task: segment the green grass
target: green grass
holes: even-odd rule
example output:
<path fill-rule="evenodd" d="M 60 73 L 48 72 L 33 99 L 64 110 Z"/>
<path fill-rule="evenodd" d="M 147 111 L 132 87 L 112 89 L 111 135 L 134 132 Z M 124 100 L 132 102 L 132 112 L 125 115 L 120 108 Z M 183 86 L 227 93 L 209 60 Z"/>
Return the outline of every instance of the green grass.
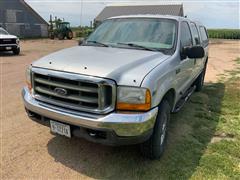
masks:
<path fill-rule="evenodd" d="M 227 73 L 225 78 L 222 78 L 221 83 L 218 85 L 222 84 L 222 94 L 219 88 L 217 93 L 215 90 L 211 90 L 210 86 L 206 86 L 203 92 L 213 99 L 215 103 L 209 103 L 209 116 L 212 121 L 208 124 L 206 124 L 206 128 L 211 135 L 211 128 L 215 129 L 212 138 L 212 143 L 209 141 L 199 161 L 199 163 L 195 171 L 192 176 L 193 179 L 203 179 L 201 178 L 210 179 L 240 179 L 240 75 L 240 71 L 239 67 L 240 63 L 240 59 L 237 59 L 236 62 L 237 66 L 235 70 Z M 206 122 L 208 118 L 206 116 L 200 120 Z M 201 136 L 205 136 L 206 134 L 200 133 Z M 204 126 L 204 122 L 203 124 L 198 124 L 202 127 Z M 199 127 L 194 130 L 198 132 Z M 213 121 L 217 122 L 215 125 Z M 206 112 L 201 112 L 204 114 Z"/>
<path fill-rule="evenodd" d="M 77 146 L 79 140 L 73 138 L 71 141 L 58 138 L 53 138 L 48 145 L 49 152 L 57 161 L 62 163 L 80 173 L 92 178 L 101 179 L 175 179 L 179 180 L 184 179 L 236 179 L 240 179 L 240 75 L 240 59 L 237 59 L 235 69 L 225 74 L 218 83 L 211 83 L 205 84 L 203 91 L 199 93 L 194 93 L 188 102 L 179 113 L 172 115 L 171 120 L 167 147 L 163 157 L 159 160 L 150 161 L 142 157 L 138 150 L 138 146 L 131 146 L 111 148 L 90 143 L 82 143 L 82 146 Z M 60 151 L 64 149 L 67 151 Z"/>
<path fill-rule="evenodd" d="M 182 111 L 172 116 L 168 146 L 164 155 L 160 161 L 148 161 L 140 160 L 135 157 L 129 157 L 129 154 L 119 154 L 119 156 L 124 156 L 124 158 L 120 158 L 115 162 L 117 163 L 121 162 L 119 166 L 123 168 L 121 174 L 118 170 L 118 174 L 120 178 L 141 179 L 158 179 L 156 178 L 168 179 L 240 179 L 240 75 L 239 77 L 240 71 L 237 67 L 236 69 L 226 74 L 226 80 L 218 83 L 212 83 L 206 84 L 202 92 L 193 95 Z M 240 66 L 240 58 L 236 62 L 238 67 Z M 138 165 L 137 166 L 134 162 L 135 160 Z"/>

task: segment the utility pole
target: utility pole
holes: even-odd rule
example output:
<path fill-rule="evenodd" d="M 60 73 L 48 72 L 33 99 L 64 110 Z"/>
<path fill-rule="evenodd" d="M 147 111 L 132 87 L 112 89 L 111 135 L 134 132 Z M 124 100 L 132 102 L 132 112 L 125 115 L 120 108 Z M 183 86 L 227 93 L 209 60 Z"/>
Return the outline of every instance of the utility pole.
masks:
<path fill-rule="evenodd" d="M 82 18 L 83 4 L 83 0 L 81 0 L 81 5 L 80 18 L 80 27 L 82 27 Z"/>

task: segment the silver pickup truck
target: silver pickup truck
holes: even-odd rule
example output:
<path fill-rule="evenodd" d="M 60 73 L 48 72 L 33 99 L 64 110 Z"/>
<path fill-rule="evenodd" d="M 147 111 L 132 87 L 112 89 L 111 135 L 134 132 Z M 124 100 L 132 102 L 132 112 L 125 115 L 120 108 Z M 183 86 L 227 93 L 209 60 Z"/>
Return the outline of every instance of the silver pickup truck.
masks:
<path fill-rule="evenodd" d="M 78 46 L 59 51 L 42 58 L 29 66 L 26 73 L 27 85 L 22 92 L 23 99 L 28 116 L 33 120 L 51 128 L 51 132 L 69 137 L 75 136 L 84 138 L 90 141 L 110 145 L 141 144 L 141 152 L 147 157 L 153 159 L 160 158 L 164 150 L 171 113 L 178 112 L 194 91 L 201 91 L 203 84 L 208 58 L 208 37 L 205 26 L 183 17 L 152 15 L 132 15 L 115 17 L 107 19 L 85 40 Z"/>

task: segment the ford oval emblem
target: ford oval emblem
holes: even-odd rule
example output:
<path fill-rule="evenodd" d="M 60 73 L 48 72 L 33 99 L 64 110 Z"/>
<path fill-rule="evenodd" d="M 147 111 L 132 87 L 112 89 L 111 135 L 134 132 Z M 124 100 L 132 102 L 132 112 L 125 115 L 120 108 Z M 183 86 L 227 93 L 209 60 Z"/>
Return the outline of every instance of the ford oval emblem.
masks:
<path fill-rule="evenodd" d="M 58 88 L 58 87 L 54 89 L 54 92 L 59 95 L 64 96 L 68 95 L 67 94 L 67 90 L 62 88 Z"/>

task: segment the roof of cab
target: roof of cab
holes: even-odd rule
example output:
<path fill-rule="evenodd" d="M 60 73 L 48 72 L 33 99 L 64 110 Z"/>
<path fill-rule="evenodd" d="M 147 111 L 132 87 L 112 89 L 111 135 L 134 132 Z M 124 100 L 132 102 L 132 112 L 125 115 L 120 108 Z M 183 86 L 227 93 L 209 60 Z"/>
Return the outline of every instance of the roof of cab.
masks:
<path fill-rule="evenodd" d="M 167 15 L 156 15 L 148 14 L 150 15 L 146 14 L 140 14 L 138 15 L 131 15 L 117 16 L 111 17 L 106 19 L 119 19 L 123 18 L 121 19 L 130 18 L 153 18 L 166 19 L 170 19 L 178 21 L 184 21 L 184 20 L 186 21 L 193 22 L 200 26 L 201 25 L 203 24 L 201 22 L 192 20 L 188 18 L 179 16 Z"/>

